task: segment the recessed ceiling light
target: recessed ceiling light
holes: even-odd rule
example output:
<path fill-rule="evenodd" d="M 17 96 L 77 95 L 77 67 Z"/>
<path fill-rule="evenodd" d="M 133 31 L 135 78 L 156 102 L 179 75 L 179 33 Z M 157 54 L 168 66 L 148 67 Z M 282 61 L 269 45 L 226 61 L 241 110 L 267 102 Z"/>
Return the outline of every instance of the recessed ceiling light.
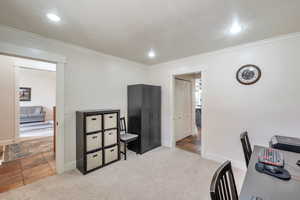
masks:
<path fill-rule="evenodd" d="M 156 52 L 155 54 L 154 50 L 150 50 L 148 53 L 148 57 L 151 58 L 155 58 L 156 56 Z"/>
<path fill-rule="evenodd" d="M 231 27 L 230 29 L 230 33 L 233 35 L 235 35 L 241 32 L 242 30 L 242 28 L 240 24 L 236 22 L 234 22 Z"/>
<path fill-rule="evenodd" d="M 58 22 L 61 21 L 61 18 L 55 14 L 51 13 L 49 13 L 46 15 L 48 19 L 54 22 Z"/>

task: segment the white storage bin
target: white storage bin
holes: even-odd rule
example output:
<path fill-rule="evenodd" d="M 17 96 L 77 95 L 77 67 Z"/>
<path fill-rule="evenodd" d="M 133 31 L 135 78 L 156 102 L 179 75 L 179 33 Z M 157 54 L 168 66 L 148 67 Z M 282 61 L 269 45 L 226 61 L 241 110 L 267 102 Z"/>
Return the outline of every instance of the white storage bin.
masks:
<path fill-rule="evenodd" d="M 96 151 L 98 152 L 91 153 L 86 155 L 87 164 L 87 168 L 86 170 L 88 171 L 96 168 L 101 166 L 102 164 L 102 151 Z"/>
<path fill-rule="evenodd" d="M 117 130 L 115 129 L 113 130 L 104 131 L 104 146 L 107 146 L 112 145 L 117 143 Z"/>
<path fill-rule="evenodd" d="M 87 135 L 86 138 L 86 151 L 91 151 L 102 147 L 102 133 L 97 133 L 95 134 Z"/>
<path fill-rule="evenodd" d="M 118 147 L 116 144 L 116 146 L 109 148 L 105 149 L 105 162 L 106 164 L 116 160 L 118 159 Z"/>
<path fill-rule="evenodd" d="M 117 113 L 112 113 L 114 114 L 104 114 L 104 129 L 118 128 L 117 127 Z"/>
<path fill-rule="evenodd" d="M 87 116 L 86 119 L 86 133 L 94 132 L 99 131 L 102 129 L 102 115 L 96 115 L 92 116 Z"/>

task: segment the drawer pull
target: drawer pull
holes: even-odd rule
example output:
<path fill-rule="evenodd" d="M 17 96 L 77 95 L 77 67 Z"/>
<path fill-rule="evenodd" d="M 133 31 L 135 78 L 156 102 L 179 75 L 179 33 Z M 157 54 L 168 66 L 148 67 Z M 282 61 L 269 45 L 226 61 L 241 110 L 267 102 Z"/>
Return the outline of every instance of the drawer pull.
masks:
<path fill-rule="evenodd" d="M 111 133 L 107 133 L 110 135 L 112 135 L 112 132 L 109 132 Z"/>
<path fill-rule="evenodd" d="M 109 116 L 109 118 L 113 118 L 113 116 Z"/>
<path fill-rule="evenodd" d="M 112 152 L 115 150 L 113 149 L 109 150 Z"/>
<path fill-rule="evenodd" d="M 93 158 L 97 157 L 98 155 L 99 154 L 95 154 L 94 156 L 93 154 Z"/>
<path fill-rule="evenodd" d="M 97 120 L 97 118 L 93 118 L 90 120 Z"/>
<path fill-rule="evenodd" d="M 92 139 L 95 139 L 99 136 L 93 136 Z"/>

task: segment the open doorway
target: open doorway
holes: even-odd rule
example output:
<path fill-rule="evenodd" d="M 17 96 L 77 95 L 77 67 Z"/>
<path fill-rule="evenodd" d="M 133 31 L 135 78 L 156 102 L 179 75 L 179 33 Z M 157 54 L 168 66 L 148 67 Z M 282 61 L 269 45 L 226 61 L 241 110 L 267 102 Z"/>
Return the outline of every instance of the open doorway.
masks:
<path fill-rule="evenodd" d="M 2 153 L 2 162 L 0 166 L 0 192 L 10 190 L 36 181 L 55 174 L 56 173 L 55 150 L 55 133 L 56 128 L 54 123 L 56 116 L 56 64 L 8 56 L 0 56 L 2 67 L 2 74 L 7 77 L 1 81 L 4 84 L 2 92 L 10 94 L 10 98 L 5 99 L 6 102 L 2 102 L 1 108 L 8 104 L 8 108 L 3 110 L 7 115 L 7 121 L 14 126 L 7 125 L 7 133 L 3 135 L 1 139 Z M 2 117 L 0 122 L 4 124 Z"/>
<path fill-rule="evenodd" d="M 53 124 L 55 106 L 56 94 L 56 70 L 53 66 L 53 69 L 46 69 L 41 67 L 40 69 L 25 67 L 20 67 L 16 66 L 18 84 L 19 92 L 19 109 L 20 113 L 19 117 L 20 121 L 19 130 L 19 137 L 22 139 L 26 139 L 46 137 L 53 137 L 54 133 L 54 122 Z"/>
<path fill-rule="evenodd" d="M 202 100 L 201 95 L 202 91 L 201 78 L 201 72 L 195 73 L 179 75 L 175 75 L 175 94 L 174 98 L 175 108 L 174 116 L 175 124 L 174 128 L 175 130 L 175 135 L 176 147 L 194 153 L 201 154 L 201 122 Z"/>

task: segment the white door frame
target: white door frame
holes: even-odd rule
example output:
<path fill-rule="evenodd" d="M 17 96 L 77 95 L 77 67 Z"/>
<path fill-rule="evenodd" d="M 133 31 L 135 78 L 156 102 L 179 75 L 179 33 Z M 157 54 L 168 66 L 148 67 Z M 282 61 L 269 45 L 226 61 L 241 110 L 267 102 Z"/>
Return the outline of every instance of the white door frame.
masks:
<path fill-rule="evenodd" d="M 55 63 L 57 65 L 56 72 L 56 105 L 57 109 L 56 118 L 57 128 L 56 130 L 57 134 L 55 144 L 56 142 L 56 170 L 58 174 L 64 173 L 64 69 L 66 62 L 66 57 L 62 56 L 49 52 L 41 50 L 24 47 L 2 42 L 0 42 L 0 54 L 4 54 L 4 55 L 20 57 L 49 62 Z"/>
<path fill-rule="evenodd" d="M 171 148 L 175 148 L 176 146 L 175 125 L 174 121 L 175 117 L 175 80 L 176 76 L 185 74 L 196 73 L 201 73 L 201 77 L 203 77 L 203 76 L 204 70 L 195 70 L 193 71 L 182 71 L 179 73 L 173 73 L 171 76 L 171 83 L 170 81 L 171 89 L 171 93 L 170 97 L 171 97 L 170 101 L 171 107 L 171 128 L 174 130 L 171 130 Z M 203 134 L 201 134 L 201 155 L 204 155 L 204 150 L 205 142 L 203 139 Z M 201 121 L 202 126 L 203 126 L 202 131 L 205 127 L 203 125 L 205 123 L 202 123 L 203 122 L 203 118 L 201 117 Z M 204 115 L 204 109 L 203 111 L 204 106 L 202 106 L 202 116 Z M 202 98 L 202 105 L 204 105 L 203 96 Z M 202 79 L 202 84 L 203 82 L 203 78 Z"/>

